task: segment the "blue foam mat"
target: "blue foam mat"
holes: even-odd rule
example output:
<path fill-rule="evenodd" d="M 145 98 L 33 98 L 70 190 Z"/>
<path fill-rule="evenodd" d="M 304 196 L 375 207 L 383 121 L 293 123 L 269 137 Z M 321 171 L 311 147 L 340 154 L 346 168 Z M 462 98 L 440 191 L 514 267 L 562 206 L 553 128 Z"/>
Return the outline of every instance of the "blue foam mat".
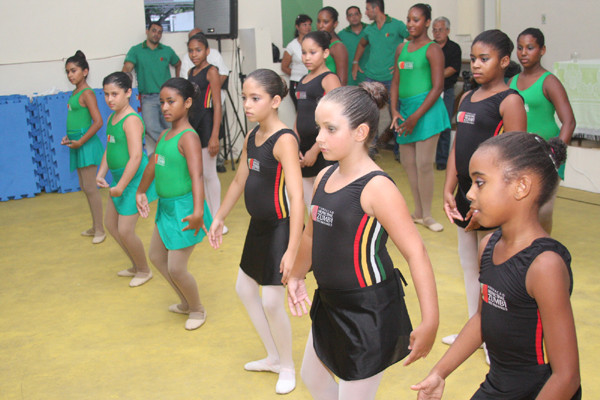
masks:
<path fill-rule="evenodd" d="M 35 171 L 29 137 L 29 131 L 27 105 L 29 101 L 26 97 L 17 101 L 0 103 L 0 137 L 3 144 L 0 148 L 0 184 L 0 201 L 25 197 L 33 197 L 39 190 L 36 181 Z"/>

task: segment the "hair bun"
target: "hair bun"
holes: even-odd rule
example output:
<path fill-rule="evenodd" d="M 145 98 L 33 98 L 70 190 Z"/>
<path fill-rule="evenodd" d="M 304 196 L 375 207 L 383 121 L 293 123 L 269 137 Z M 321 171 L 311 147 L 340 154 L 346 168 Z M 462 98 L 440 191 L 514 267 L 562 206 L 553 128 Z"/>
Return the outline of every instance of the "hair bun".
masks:
<path fill-rule="evenodd" d="M 287 85 L 286 80 L 282 77 L 280 75 L 280 78 L 282 82 L 281 94 L 281 98 L 282 100 L 286 97 L 289 92 L 289 89 Z"/>
<path fill-rule="evenodd" d="M 559 166 L 566 162 L 567 154 L 567 146 L 562 140 L 557 137 L 553 137 L 548 140 L 548 144 L 551 152 L 551 156 L 554 160 L 557 166 Z"/>
<path fill-rule="evenodd" d="M 80 58 L 84 60 L 86 60 L 86 56 L 84 54 L 81 50 L 77 50 L 74 56 L 78 58 Z"/>
<path fill-rule="evenodd" d="M 387 103 L 389 99 L 389 94 L 387 90 L 384 85 L 378 82 L 368 82 L 366 81 L 359 84 L 359 86 L 366 91 L 371 98 L 375 103 L 379 109 L 383 108 Z"/>

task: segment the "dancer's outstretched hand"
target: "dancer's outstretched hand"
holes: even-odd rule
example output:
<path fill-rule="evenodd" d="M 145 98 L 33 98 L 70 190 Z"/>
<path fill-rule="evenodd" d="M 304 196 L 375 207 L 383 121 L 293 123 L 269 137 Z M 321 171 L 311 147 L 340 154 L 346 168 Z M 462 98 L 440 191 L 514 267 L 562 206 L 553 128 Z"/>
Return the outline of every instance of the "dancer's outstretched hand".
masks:
<path fill-rule="evenodd" d="M 411 389 L 419 392 L 417 399 L 420 400 L 436 400 L 441 399 L 444 390 L 445 382 L 443 378 L 436 374 L 430 374 L 426 379 L 419 383 L 411 386 Z"/>
<path fill-rule="evenodd" d="M 293 316 L 301 317 L 301 316 L 309 313 L 310 306 L 312 305 L 311 301 L 307 293 L 304 279 L 300 279 L 293 277 L 289 277 L 287 286 L 288 296 L 288 303 L 290 311 Z"/>

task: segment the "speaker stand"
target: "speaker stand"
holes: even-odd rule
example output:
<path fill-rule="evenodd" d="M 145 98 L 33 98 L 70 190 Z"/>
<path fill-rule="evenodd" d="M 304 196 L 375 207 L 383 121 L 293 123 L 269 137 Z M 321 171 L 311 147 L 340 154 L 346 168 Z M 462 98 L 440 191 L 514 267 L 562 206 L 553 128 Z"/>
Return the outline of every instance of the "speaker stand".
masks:
<path fill-rule="evenodd" d="M 227 94 L 227 97 L 239 129 L 236 132 L 232 140 L 227 111 L 227 107 L 223 107 L 223 114 L 222 123 L 224 127 L 223 148 L 223 157 L 225 162 L 230 158 L 232 170 L 235 170 L 235 163 L 238 162 L 241 155 L 241 151 L 236 160 L 234 160 L 233 150 L 233 146 L 236 141 L 241 135 L 245 137 L 247 130 L 247 122 L 245 118 L 243 125 L 239 117 L 238 111 L 228 87 L 229 85 L 229 76 L 224 83 L 224 89 Z M 240 80 L 240 84 L 242 87 L 245 76 L 242 72 L 241 67 L 240 50 L 234 40 L 234 46 L 236 50 L 236 63 L 233 69 L 238 71 Z M 219 37 L 217 40 L 219 53 L 221 51 L 221 40 Z"/>

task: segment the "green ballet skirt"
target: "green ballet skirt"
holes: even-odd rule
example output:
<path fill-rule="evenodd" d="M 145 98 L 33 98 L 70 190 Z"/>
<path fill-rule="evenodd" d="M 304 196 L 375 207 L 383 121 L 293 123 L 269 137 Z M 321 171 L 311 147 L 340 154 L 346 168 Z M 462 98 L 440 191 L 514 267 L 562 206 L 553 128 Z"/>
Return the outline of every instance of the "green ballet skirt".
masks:
<path fill-rule="evenodd" d="M 168 198 L 159 197 L 155 221 L 161 238 L 165 246 L 169 250 L 173 250 L 182 249 L 196 244 L 202 241 L 206 234 L 201 228 L 196 236 L 195 231 L 191 230 L 182 231 L 182 229 L 188 225 L 187 221 L 182 222 L 183 218 L 193 213 L 194 208 L 192 191 L 180 196 Z M 207 231 L 212 223 L 212 217 L 206 201 L 204 201 L 204 210 L 203 219 Z"/>
<path fill-rule="evenodd" d="M 111 197 L 116 210 L 119 215 L 133 215 L 138 213 L 136 202 L 136 192 L 142 178 L 145 168 L 148 163 L 148 157 L 144 154 L 137 172 L 123 192 L 121 196 L 117 197 Z M 125 169 L 126 168 L 121 168 L 117 169 L 110 169 L 113 179 L 112 187 L 116 186 L 120 180 Z M 146 193 L 149 204 L 158 198 L 155 188 L 154 182 L 153 180 Z"/>
<path fill-rule="evenodd" d="M 439 97 L 431 107 L 417 122 L 411 134 L 404 136 L 397 136 L 396 139 L 400 145 L 423 141 L 451 127 L 446 108 L 442 99 Z M 414 96 L 400 99 L 400 113 L 405 119 L 416 111 L 423 102 L 429 92 L 425 92 Z"/>
<path fill-rule="evenodd" d="M 92 165 L 100 165 L 104 152 L 103 146 L 97 135 L 93 135 L 87 142 L 77 149 L 70 148 L 70 170 L 71 172 L 79 168 L 83 168 Z M 87 132 L 87 127 L 86 129 L 74 130 L 68 130 L 67 133 L 68 138 L 73 141 L 78 140 Z"/>

